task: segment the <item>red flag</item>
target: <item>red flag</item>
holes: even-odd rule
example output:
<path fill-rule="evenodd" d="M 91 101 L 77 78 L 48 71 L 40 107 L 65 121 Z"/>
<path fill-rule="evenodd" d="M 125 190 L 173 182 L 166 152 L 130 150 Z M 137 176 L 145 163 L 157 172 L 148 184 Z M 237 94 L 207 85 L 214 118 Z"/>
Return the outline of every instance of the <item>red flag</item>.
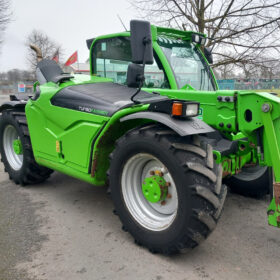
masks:
<path fill-rule="evenodd" d="M 54 55 L 52 59 L 53 60 L 57 63 L 59 62 L 59 54 L 58 50 L 57 50 Z"/>
<path fill-rule="evenodd" d="M 78 58 L 78 54 L 77 51 L 73 53 L 68 59 L 65 64 L 65 66 L 68 66 L 76 62 Z"/>

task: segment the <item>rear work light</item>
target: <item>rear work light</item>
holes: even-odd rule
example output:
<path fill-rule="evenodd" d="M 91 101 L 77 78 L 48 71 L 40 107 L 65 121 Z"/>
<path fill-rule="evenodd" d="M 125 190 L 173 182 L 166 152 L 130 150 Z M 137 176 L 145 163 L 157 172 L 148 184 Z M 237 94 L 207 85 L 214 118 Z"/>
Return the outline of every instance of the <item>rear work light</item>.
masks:
<path fill-rule="evenodd" d="M 205 45 L 206 41 L 206 38 L 201 34 L 193 33 L 191 38 L 192 42 L 197 43 L 201 45 Z"/>

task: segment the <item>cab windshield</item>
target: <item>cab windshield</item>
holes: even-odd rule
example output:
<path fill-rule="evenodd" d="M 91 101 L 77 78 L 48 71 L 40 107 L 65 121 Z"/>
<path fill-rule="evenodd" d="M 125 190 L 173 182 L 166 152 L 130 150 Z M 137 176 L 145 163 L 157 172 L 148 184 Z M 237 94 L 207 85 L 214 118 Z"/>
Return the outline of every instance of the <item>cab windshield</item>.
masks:
<path fill-rule="evenodd" d="M 159 37 L 158 42 L 165 55 L 167 58 L 175 76 L 178 88 L 186 87 L 189 85 L 196 90 L 215 91 L 215 84 L 209 67 L 202 56 L 199 52 L 194 44 L 192 43 L 177 39 L 173 39 L 161 37 Z"/>

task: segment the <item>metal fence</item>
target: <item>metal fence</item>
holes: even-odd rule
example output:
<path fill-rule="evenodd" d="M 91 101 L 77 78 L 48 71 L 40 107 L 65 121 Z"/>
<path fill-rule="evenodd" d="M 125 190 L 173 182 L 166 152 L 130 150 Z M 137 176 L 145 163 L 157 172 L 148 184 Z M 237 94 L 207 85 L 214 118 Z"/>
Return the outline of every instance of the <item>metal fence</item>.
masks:
<path fill-rule="evenodd" d="M 261 89 L 280 89 L 280 79 L 223 79 L 221 80 L 217 80 L 219 87 L 219 89 L 224 90 L 240 90 Z"/>

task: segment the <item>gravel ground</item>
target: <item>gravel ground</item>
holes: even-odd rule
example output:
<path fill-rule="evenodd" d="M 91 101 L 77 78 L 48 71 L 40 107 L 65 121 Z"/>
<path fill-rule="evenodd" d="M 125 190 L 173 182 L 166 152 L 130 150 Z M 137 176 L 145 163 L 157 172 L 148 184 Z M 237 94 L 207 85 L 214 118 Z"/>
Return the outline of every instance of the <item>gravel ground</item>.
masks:
<path fill-rule="evenodd" d="M 62 174 L 54 173 L 49 180 L 42 184 L 23 188 L 10 182 L 0 163 L 0 280 L 69 280 L 86 279 L 90 280 L 101 279 L 138 279 L 157 280 L 172 279 L 181 280 L 185 279 L 192 280 L 235 280 L 254 280 L 279 279 L 280 275 L 279 261 L 280 249 L 280 230 L 268 226 L 266 220 L 266 209 L 269 202 L 268 197 L 261 200 L 250 199 L 231 194 L 227 198 L 223 215 L 217 228 L 209 238 L 199 247 L 184 254 L 170 257 L 151 254 L 145 249 L 135 245 L 132 237 L 121 230 L 121 225 L 117 216 L 112 214 L 113 206 L 111 201 L 106 192 L 106 188 L 95 187 Z"/>

